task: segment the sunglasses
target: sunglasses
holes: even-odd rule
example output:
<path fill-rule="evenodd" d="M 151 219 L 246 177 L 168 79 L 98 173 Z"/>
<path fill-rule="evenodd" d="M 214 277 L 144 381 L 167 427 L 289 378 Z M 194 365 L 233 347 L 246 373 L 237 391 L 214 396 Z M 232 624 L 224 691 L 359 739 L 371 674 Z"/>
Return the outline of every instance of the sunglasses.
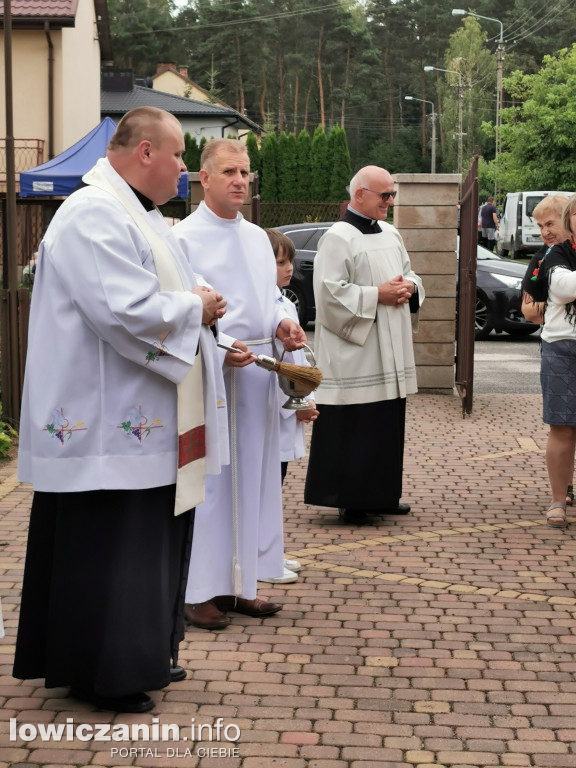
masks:
<path fill-rule="evenodd" d="M 397 191 L 388 192 L 384 192 L 380 193 L 375 191 L 368 188 L 363 187 L 362 189 L 366 191 L 369 191 L 380 196 L 383 202 L 387 202 L 390 198 L 394 199 L 396 197 Z"/>

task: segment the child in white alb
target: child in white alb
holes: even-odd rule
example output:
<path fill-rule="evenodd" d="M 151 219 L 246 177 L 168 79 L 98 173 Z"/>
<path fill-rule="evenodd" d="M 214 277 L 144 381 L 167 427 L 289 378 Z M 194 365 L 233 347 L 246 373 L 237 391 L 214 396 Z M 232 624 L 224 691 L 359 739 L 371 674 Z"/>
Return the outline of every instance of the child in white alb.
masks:
<path fill-rule="evenodd" d="M 313 397 L 307 398 L 311 408 L 304 410 L 289 410 L 282 407 L 288 396 L 278 387 L 280 418 L 280 435 L 281 475 L 283 484 L 286 475 L 289 461 L 303 457 L 305 453 L 305 424 L 314 421 L 318 414 Z M 294 244 L 287 236 L 275 230 L 266 230 L 272 245 L 276 260 L 277 270 L 277 302 L 283 302 L 290 317 L 299 323 L 296 306 L 283 295 L 282 289 L 288 285 L 292 277 L 295 252 Z M 290 583 L 298 580 L 297 572 L 301 567 L 298 561 L 284 558 L 284 576 L 259 580 L 263 582 L 279 584 Z M 300 365 L 309 365 L 303 350 L 297 350 L 284 357 L 284 361 Z"/>

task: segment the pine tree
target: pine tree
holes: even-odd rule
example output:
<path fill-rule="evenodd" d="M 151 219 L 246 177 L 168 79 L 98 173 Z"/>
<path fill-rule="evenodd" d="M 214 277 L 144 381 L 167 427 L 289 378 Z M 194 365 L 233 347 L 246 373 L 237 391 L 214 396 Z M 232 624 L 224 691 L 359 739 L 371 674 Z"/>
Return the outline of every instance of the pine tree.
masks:
<path fill-rule="evenodd" d="M 346 133 L 344 129 L 338 126 L 334 126 L 330 132 L 328 143 L 329 148 L 331 151 L 330 155 L 332 162 L 332 169 L 330 183 L 329 199 L 334 202 L 341 202 L 350 198 L 347 188 L 351 175 L 350 155 L 348 147 Z M 329 141 L 332 136 L 332 142 Z"/>
<path fill-rule="evenodd" d="M 223 89 L 218 86 L 219 73 L 214 66 L 214 54 L 212 54 L 211 61 L 211 69 L 205 73 L 207 77 L 208 84 L 209 102 L 215 104 L 221 102 L 223 97 Z"/>
<path fill-rule="evenodd" d="M 288 195 L 286 199 L 289 201 L 298 201 L 298 166 L 297 143 L 295 135 L 289 132 L 288 137 L 287 155 L 289 160 L 288 171 L 289 181 L 287 193 Z"/>
<path fill-rule="evenodd" d="M 183 155 L 183 160 L 187 167 L 188 171 L 195 172 L 199 171 L 200 167 L 200 150 L 197 143 L 196 138 L 191 137 L 190 133 L 186 132 L 184 136 L 185 146 L 185 151 Z"/>
<path fill-rule="evenodd" d="M 312 172 L 311 167 L 311 139 L 309 133 L 303 128 L 298 135 L 296 151 L 297 159 L 297 179 L 298 185 L 297 196 L 297 200 L 301 202 L 307 202 L 312 200 L 311 193 Z"/>
<path fill-rule="evenodd" d="M 330 168 L 327 153 L 327 138 L 324 130 L 320 124 L 316 129 L 312 140 L 311 151 L 311 197 L 314 202 L 323 202 L 327 201 L 330 187 Z"/>
<path fill-rule="evenodd" d="M 255 134 L 250 130 L 246 136 L 246 148 L 249 158 L 251 171 L 261 173 L 261 162 L 260 151 Z"/>
<path fill-rule="evenodd" d="M 288 136 L 285 132 L 282 132 L 278 140 L 277 168 L 278 186 L 278 199 L 281 201 L 295 201 L 297 198 L 297 170 L 296 143 L 293 135 Z"/>
<path fill-rule="evenodd" d="M 206 137 L 203 136 L 200 140 L 199 145 L 199 152 L 200 158 L 201 160 L 202 153 L 207 142 Z"/>
<path fill-rule="evenodd" d="M 172 3 L 168 0 L 109 0 L 108 5 L 111 38 L 116 66 L 133 69 L 135 74 L 141 76 L 153 74 L 157 63 L 163 61 L 172 61 L 171 52 L 174 36 L 169 30 L 174 29 L 174 20 L 171 14 Z"/>
<path fill-rule="evenodd" d="M 268 133 L 263 143 L 261 153 L 262 166 L 261 199 L 264 201 L 278 201 L 278 195 L 277 159 L 278 151 L 278 142 L 274 133 Z"/>

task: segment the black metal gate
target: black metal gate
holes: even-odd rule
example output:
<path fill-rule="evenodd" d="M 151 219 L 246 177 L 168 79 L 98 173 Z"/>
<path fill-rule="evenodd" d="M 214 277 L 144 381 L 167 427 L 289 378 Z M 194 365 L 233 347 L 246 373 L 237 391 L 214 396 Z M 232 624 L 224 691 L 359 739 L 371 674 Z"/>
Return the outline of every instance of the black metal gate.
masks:
<path fill-rule="evenodd" d="M 473 398 L 474 351 L 475 333 L 476 283 L 478 200 L 478 156 L 475 154 L 462 188 L 460 215 L 460 230 L 458 272 L 457 309 L 456 386 L 462 402 L 463 416 L 472 412 Z"/>

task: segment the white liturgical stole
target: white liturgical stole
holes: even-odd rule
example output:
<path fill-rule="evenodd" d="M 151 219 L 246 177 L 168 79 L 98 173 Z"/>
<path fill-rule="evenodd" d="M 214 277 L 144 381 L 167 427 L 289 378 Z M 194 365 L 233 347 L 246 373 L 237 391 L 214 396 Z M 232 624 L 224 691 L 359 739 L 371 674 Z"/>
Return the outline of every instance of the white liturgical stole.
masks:
<path fill-rule="evenodd" d="M 175 515 L 179 515 L 203 502 L 205 489 L 206 450 L 203 393 L 202 362 L 200 346 L 195 361 L 182 382 L 177 385 L 178 444 L 178 468 L 176 486 Z M 148 220 L 145 209 L 137 207 L 121 190 L 112 184 L 105 174 L 100 161 L 82 177 L 84 182 L 99 188 L 114 196 L 123 206 L 133 218 L 136 224 L 150 245 L 159 282 L 162 291 L 186 291 L 173 256 L 169 248 Z"/>

